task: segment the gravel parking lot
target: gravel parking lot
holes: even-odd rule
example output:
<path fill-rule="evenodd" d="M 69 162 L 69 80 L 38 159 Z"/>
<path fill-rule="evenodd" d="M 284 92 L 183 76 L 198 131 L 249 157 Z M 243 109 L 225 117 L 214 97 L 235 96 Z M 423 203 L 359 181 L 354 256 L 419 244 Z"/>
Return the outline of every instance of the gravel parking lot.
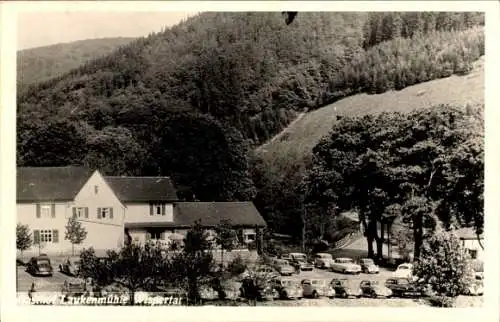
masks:
<path fill-rule="evenodd" d="M 420 299 L 401 298 L 379 299 L 364 298 L 358 299 L 344 299 L 336 298 L 334 299 L 320 298 L 318 299 L 284 300 L 279 300 L 263 302 L 258 303 L 259 306 L 328 306 L 351 307 L 410 307 L 427 306 L 424 300 Z M 17 269 L 18 292 L 28 292 L 33 281 L 37 291 L 46 292 L 56 292 L 60 291 L 64 281 L 70 277 L 56 270 L 52 277 L 35 277 L 24 271 L 24 267 L 19 266 Z M 379 283 L 384 283 L 387 278 L 391 276 L 392 272 L 384 268 L 380 268 L 380 274 L 370 274 L 348 275 L 315 268 L 313 271 L 305 271 L 291 276 L 299 282 L 303 279 L 308 278 L 316 278 L 330 280 L 334 278 L 347 278 L 354 287 L 357 287 L 362 280 L 366 279 L 379 281 Z M 483 302 L 483 297 L 459 296 L 456 303 L 458 307 L 481 307 Z"/>

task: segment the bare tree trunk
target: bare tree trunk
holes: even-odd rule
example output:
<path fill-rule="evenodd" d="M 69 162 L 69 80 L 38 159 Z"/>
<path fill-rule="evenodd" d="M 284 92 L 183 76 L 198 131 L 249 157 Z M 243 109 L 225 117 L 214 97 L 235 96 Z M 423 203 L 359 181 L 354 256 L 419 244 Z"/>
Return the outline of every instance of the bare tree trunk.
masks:
<path fill-rule="evenodd" d="M 415 219 L 414 222 L 414 260 L 418 260 L 420 256 L 420 249 L 422 245 L 423 233 L 423 216 L 422 214 L 418 214 Z"/>
<path fill-rule="evenodd" d="M 368 256 L 369 258 L 373 258 L 374 257 L 374 253 L 373 244 L 374 239 L 370 232 L 367 232 L 367 236 L 368 250 Z"/>
<path fill-rule="evenodd" d="M 383 254 L 384 236 L 384 222 L 381 222 L 380 225 L 380 237 L 379 237 L 376 239 L 377 243 L 377 258 L 379 259 L 383 259 Z M 378 232 L 377 233 L 378 235 Z"/>
<path fill-rule="evenodd" d="M 224 263 L 223 256 L 224 254 L 223 253 L 224 251 L 222 245 L 221 248 L 221 262 L 220 266 L 222 271 L 224 267 Z"/>
<path fill-rule="evenodd" d="M 306 228 L 306 224 L 305 220 L 306 216 L 305 211 L 305 207 L 306 206 L 302 205 L 302 227 L 301 246 L 302 252 L 305 252 L 305 246 Z"/>
<path fill-rule="evenodd" d="M 391 250 L 392 242 L 392 238 L 391 234 L 392 224 L 391 222 L 388 222 L 386 228 L 387 228 L 386 232 L 387 236 L 387 258 L 389 259 L 391 256 L 392 248 Z"/>

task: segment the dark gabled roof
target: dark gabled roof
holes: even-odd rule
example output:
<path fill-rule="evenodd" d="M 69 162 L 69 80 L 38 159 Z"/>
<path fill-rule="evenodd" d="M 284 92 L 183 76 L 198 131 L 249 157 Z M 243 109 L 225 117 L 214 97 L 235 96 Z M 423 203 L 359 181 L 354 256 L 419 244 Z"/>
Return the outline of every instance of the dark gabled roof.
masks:
<path fill-rule="evenodd" d="M 17 167 L 17 201 L 21 202 L 40 201 L 66 201 L 73 200 L 86 182 L 90 177 L 93 171 L 85 167 L 73 166 L 67 166 L 63 167 Z"/>
<path fill-rule="evenodd" d="M 181 226 L 191 226 L 195 221 L 200 220 L 202 226 L 216 226 L 223 219 L 229 219 L 232 225 L 239 226 L 256 226 L 263 227 L 267 225 L 264 220 L 252 202 L 179 202 L 174 204 L 174 224 Z"/>
<path fill-rule="evenodd" d="M 231 224 L 235 226 L 250 227 L 265 227 L 266 223 L 252 202 L 175 202 L 173 212 L 173 222 L 168 221 L 162 222 L 140 222 L 126 223 L 125 226 L 129 228 L 154 227 L 169 228 L 189 228 L 198 220 L 200 220 L 201 225 L 205 227 L 213 227 L 219 224 L 222 219 L 230 219 Z"/>
<path fill-rule="evenodd" d="M 176 191 L 170 177 L 130 177 L 106 176 L 105 179 L 118 197 L 123 202 L 138 202 L 161 201 L 177 201 L 178 199 Z"/>

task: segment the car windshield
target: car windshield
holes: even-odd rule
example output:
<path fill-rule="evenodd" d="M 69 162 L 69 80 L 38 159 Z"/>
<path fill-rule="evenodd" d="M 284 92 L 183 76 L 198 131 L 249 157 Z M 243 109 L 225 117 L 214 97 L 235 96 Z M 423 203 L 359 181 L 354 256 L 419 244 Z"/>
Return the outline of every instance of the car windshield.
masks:
<path fill-rule="evenodd" d="M 400 265 L 398 269 L 403 270 L 408 270 L 411 268 L 407 265 Z"/>
<path fill-rule="evenodd" d="M 362 263 L 366 265 L 374 264 L 373 260 L 371 259 L 364 259 L 363 258 Z"/>
<path fill-rule="evenodd" d="M 288 261 L 284 260 L 276 260 L 276 264 L 279 265 L 288 265 Z"/>
<path fill-rule="evenodd" d="M 294 255 L 294 257 L 295 259 L 304 261 L 306 260 L 306 256 L 304 255 Z"/>
<path fill-rule="evenodd" d="M 343 286 L 346 285 L 347 280 L 335 280 L 331 282 L 333 283 L 332 284 L 339 286 Z"/>
<path fill-rule="evenodd" d="M 39 265 L 46 265 L 46 266 L 50 265 L 50 263 L 48 259 L 37 259 L 36 262 Z"/>
<path fill-rule="evenodd" d="M 295 284 L 296 283 L 292 280 L 282 280 L 281 283 L 282 286 L 294 286 Z"/>
<path fill-rule="evenodd" d="M 325 283 L 321 280 L 313 280 L 310 282 L 314 285 L 321 285 Z"/>
<path fill-rule="evenodd" d="M 319 257 L 324 259 L 328 259 L 332 257 L 330 254 L 320 254 Z"/>
<path fill-rule="evenodd" d="M 351 259 L 338 259 L 337 262 L 340 263 L 351 263 L 354 261 Z"/>

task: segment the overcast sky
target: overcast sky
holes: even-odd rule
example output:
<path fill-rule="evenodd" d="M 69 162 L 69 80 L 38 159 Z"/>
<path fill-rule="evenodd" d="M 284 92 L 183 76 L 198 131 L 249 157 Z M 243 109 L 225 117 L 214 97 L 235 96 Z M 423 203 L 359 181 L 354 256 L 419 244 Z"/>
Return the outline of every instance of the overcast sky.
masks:
<path fill-rule="evenodd" d="M 160 31 L 162 27 L 169 27 L 179 22 L 186 17 L 196 14 L 196 12 L 86 12 L 48 12 L 26 13 L 27 12 L 18 14 L 18 35 L 17 39 L 18 45 L 18 50 L 80 40 L 97 38 L 118 37 L 139 37 L 144 36 L 153 31 Z"/>

